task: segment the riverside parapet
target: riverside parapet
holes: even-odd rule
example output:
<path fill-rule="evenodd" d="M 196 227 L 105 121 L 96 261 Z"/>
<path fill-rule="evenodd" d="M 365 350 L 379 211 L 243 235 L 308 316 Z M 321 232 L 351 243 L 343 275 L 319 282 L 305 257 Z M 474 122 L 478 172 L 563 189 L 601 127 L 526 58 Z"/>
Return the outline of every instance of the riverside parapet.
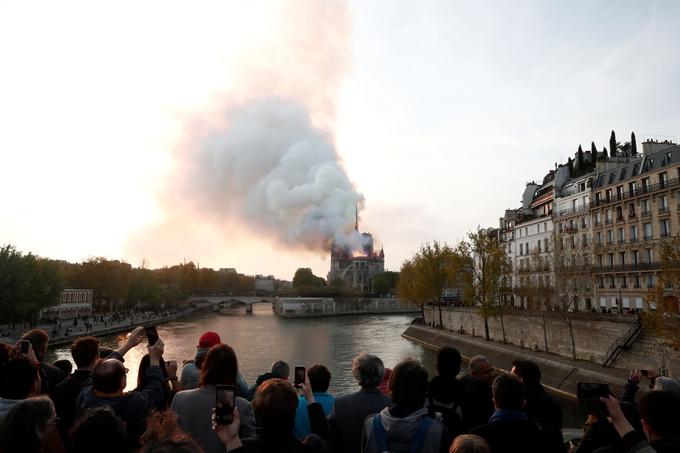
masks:
<path fill-rule="evenodd" d="M 420 309 L 417 305 L 394 298 L 327 298 L 296 297 L 292 298 L 278 298 L 273 304 L 273 310 L 276 315 L 285 318 L 300 318 L 368 314 L 388 314 L 419 313 Z"/>

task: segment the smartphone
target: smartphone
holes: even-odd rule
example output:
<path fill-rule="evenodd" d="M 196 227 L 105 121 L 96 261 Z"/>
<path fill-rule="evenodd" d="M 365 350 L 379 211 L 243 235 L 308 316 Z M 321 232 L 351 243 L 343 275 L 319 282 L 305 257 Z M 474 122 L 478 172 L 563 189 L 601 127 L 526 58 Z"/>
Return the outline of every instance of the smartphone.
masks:
<path fill-rule="evenodd" d="M 297 366 L 295 367 L 294 376 L 294 386 L 299 388 L 299 384 L 305 383 L 306 368 Z"/>
<path fill-rule="evenodd" d="M 153 346 L 158 341 L 159 337 L 156 328 L 156 326 L 147 326 L 145 327 L 145 331 L 148 341 L 148 345 Z"/>
<path fill-rule="evenodd" d="M 610 393 L 609 387 L 607 384 L 595 383 L 589 383 L 577 382 L 577 395 L 579 408 L 584 411 L 585 414 L 591 414 L 603 419 L 608 415 L 606 407 L 599 399 L 601 397 L 607 398 Z"/>
<path fill-rule="evenodd" d="M 21 353 L 24 354 L 28 354 L 30 346 L 30 344 L 31 344 L 29 340 L 22 340 L 21 343 Z"/>
<path fill-rule="evenodd" d="M 215 416 L 217 424 L 223 424 L 228 425 L 234 422 L 233 413 L 235 405 L 236 389 L 234 385 L 217 385 L 216 389 Z"/>
<path fill-rule="evenodd" d="M 642 377 L 643 376 L 648 376 L 648 370 L 644 369 L 640 369 L 639 371 Z"/>

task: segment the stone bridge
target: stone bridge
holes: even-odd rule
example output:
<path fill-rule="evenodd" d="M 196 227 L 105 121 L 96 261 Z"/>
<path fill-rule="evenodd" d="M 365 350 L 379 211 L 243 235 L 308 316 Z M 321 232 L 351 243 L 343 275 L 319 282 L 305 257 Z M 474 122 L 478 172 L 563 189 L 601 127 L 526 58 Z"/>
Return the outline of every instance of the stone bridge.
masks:
<path fill-rule="evenodd" d="M 213 296 L 190 296 L 187 301 L 190 302 L 207 302 L 214 305 L 214 311 L 219 311 L 224 308 L 230 307 L 245 306 L 247 314 L 252 312 L 252 305 L 256 303 L 273 303 L 277 297 L 238 296 L 224 295 L 215 295 Z"/>

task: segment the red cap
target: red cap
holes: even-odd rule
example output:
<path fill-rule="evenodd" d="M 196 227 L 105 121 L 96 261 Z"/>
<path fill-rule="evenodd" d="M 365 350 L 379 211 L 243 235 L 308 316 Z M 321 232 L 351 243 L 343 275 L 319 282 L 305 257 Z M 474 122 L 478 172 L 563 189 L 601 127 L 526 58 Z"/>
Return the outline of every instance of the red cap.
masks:
<path fill-rule="evenodd" d="M 204 348 L 208 349 L 212 347 L 217 344 L 220 344 L 221 342 L 220 336 L 214 332 L 206 332 L 201 335 L 197 348 Z"/>

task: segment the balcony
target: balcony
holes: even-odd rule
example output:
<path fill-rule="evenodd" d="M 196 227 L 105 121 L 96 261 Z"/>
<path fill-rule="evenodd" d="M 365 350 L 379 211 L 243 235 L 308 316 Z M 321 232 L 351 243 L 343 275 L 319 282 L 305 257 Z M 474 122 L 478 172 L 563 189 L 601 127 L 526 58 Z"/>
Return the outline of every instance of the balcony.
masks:
<path fill-rule="evenodd" d="M 624 221 L 624 216 L 622 215 L 617 215 L 616 218 L 616 222 L 619 223 Z"/>
<path fill-rule="evenodd" d="M 573 234 L 577 232 L 577 230 L 576 226 L 568 226 L 564 228 L 564 231 L 569 234 Z"/>
<path fill-rule="evenodd" d="M 629 241 L 631 243 L 635 243 L 639 241 L 638 237 L 636 235 L 635 237 L 631 237 Z"/>
<path fill-rule="evenodd" d="M 603 265 L 598 268 L 595 273 L 623 272 L 643 271 L 650 270 L 658 270 L 661 266 L 661 262 L 652 262 L 650 263 L 639 263 L 612 265 Z"/>
<path fill-rule="evenodd" d="M 659 216 L 669 214 L 669 211 L 668 206 L 659 206 L 658 211 Z"/>
<path fill-rule="evenodd" d="M 609 225 L 613 223 L 611 218 L 607 218 L 609 219 L 605 219 L 605 224 L 608 225 Z"/>
<path fill-rule="evenodd" d="M 636 217 L 636 213 L 634 212 L 629 212 L 628 217 L 630 218 L 634 218 Z"/>
<path fill-rule="evenodd" d="M 650 235 L 644 235 L 643 240 L 648 241 L 652 239 L 652 236 Z"/>
<path fill-rule="evenodd" d="M 641 212 L 641 216 L 642 218 L 651 217 L 651 210 L 648 210 Z"/>
<path fill-rule="evenodd" d="M 623 244 L 625 243 L 625 239 L 620 239 L 616 242 L 619 244 Z"/>
<path fill-rule="evenodd" d="M 670 231 L 660 232 L 660 237 L 665 238 L 669 237 L 671 236 Z"/>
<path fill-rule="evenodd" d="M 614 196 L 608 199 L 603 199 L 595 200 L 589 204 L 590 208 L 605 205 L 614 202 L 632 198 L 643 195 L 669 189 L 680 185 L 680 178 L 674 178 L 662 183 L 660 183 L 644 186 L 628 192 Z"/>

